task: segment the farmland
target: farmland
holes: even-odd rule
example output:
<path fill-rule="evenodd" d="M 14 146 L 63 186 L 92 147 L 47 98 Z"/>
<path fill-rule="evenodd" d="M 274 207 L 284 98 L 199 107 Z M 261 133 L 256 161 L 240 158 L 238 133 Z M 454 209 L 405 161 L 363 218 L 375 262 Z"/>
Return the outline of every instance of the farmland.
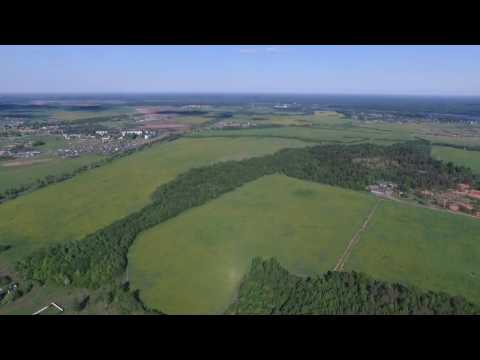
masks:
<path fill-rule="evenodd" d="M 10 188 L 32 183 L 49 175 L 60 175 L 64 173 L 68 173 L 84 165 L 92 163 L 103 158 L 102 156 L 94 155 L 86 155 L 78 158 L 68 159 L 63 159 L 58 157 L 52 158 L 46 158 L 30 160 L 26 160 L 6 161 L 0 162 L 0 192 L 1 192 Z"/>
<path fill-rule="evenodd" d="M 239 283 L 246 272 L 252 258 L 256 256 L 277 258 L 286 269 L 298 275 L 310 275 L 319 274 L 332 269 L 354 233 L 358 229 L 373 206 L 375 199 L 365 194 L 298 180 L 277 175 L 261 178 L 198 208 L 192 209 L 177 217 L 144 232 L 134 243 L 129 256 L 129 268 L 130 280 L 148 306 L 173 314 L 194 313 L 219 313 L 232 301 Z M 460 295 L 475 303 L 480 302 L 480 288 L 478 284 L 480 247 L 475 241 L 480 229 L 480 221 L 467 217 L 383 200 L 346 263 L 345 271 L 360 271 L 378 279 L 412 285 L 424 290 L 444 291 L 452 295 Z"/>
<path fill-rule="evenodd" d="M 120 115 L 129 114 L 134 114 L 134 109 L 127 107 L 115 107 L 111 109 L 104 109 L 92 111 L 84 110 L 85 111 L 80 110 L 70 111 L 66 110 L 58 111 L 53 111 L 50 115 L 52 119 L 69 122 L 74 122 L 78 120 L 81 120 L 98 117 L 112 117 Z"/>
<path fill-rule="evenodd" d="M 209 164 L 216 161 L 235 160 L 274 152 L 283 147 L 303 146 L 306 144 L 293 140 L 271 139 L 185 139 L 163 144 L 156 144 L 149 148 L 77 176 L 67 181 L 44 188 L 0 205 L 0 237 L 13 246 L 7 253 L 0 254 L 0 264 L 12 263 L 35 249 L 57 242 L 77 239 L 141 208 L 149 202 L 151 193 L 161 184 L 171 180 L 179 174 L 190 168 Z"/>
<path fill-rule="evenodd" d="M 177 217 L 144 232 L 135 242 L 129 256 L 129 274 L 134 288 L 139 288 L 142 299 L 147 305 L 169 313 L 217 313 L 223 311 L 234 297 L 236 288 L 254 256 L 276 256 L 285 267 L 297 274 L 317 274 L 333 268 L 346 245 L 369 211 L 376 199 L 365 194 L 276 175 L 261 178 L 198 208 L 194 208 Z"/>
<path fill-rule="evenodd" d="M 448 162 L 452 162 L 456 164 L 470 167 L 475 172 L 480 174 L 480 151 L 471 151 L 449 147 L 441 146 L 432 146 L 432 156 L 441 160 Z"/>
<path fill-rule="evenodd" d="M 377 278 L 392 281 L 398 281 L 415 285 L 423 289 L 443 291 L 453 295 L 461 295 L 476 303 L 480 303 L 480 245 L 478 241 L 478 235 L 480 231 L 480 221 L 463 216 L 411 206 L 389 201 L 382 201 L 366 232 L 362 234 L 359 242 L 346 265 L 345 270 L 352 270 L 361 271 Z"/>
<path fill-rule="evenodd" d="M 355 143 L 368 141 L 386 143 L 411 139 L 408 135 L 400 134 L 401 137 L 394 133 L 390 134 L 368 129 L 356 129 L 352 130 L 346 129 L 314 128 L 299 127 L 283 127 L 279 128 L 267 128 L 257 129 L 235 130 L 226 130 L 206 131 L 202 133 L 193 135 L 199 137 L 241 137 L 245 136 L 250 137 L 274 137 L 300 140 L 318 143 L 330 143 L 334 142 Z"/>
<path fill-rule="evenodd" d="M 363 121 L 355 120 L 335 112 L 329 111 L 317 111 L 312 115 L 275 114 L 241 115 L 236 115 L 230 120 L 240 123 L 248 121 L 257 126 L 246 129 L 238 129 L 234 130 L 225 128 L 220 130 L 208 129 L 196 132 L 192 136 L 206 137 L 225 136 L 231 137 L 244 136 L 295 138 L 305 141 L 318 142 L 343 142 L 348 143 L 369 142 L 383 144 L 389 144 L 400 141 L 411 140 L 419 137 L 437 143 L 443 143 L 464 146 L 472 146 L 480 144 L 480 126 L 476 125 L 464 126 L 464 125 L 421 122 L 411 122 L 405 123 L 378 121 L 379 120 Z"/>

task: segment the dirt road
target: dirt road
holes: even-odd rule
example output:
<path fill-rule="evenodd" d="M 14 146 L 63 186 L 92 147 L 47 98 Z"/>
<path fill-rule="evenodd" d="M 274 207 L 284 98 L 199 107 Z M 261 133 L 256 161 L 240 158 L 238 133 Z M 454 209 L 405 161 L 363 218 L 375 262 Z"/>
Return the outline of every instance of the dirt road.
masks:
<path fill-rule="evenodd" d="M 354 235 L 348 244 L 347 247 L 335 266 L 333 270 L 336 271 L 343 271 L 344 266 L 354 247 L 358 243 L 360 236 L 360 234 L 367 228 L 368 224 L 373 216 L 379 204 L 383 200 L 379 199 L 377 201 L 362 225 Z"/>

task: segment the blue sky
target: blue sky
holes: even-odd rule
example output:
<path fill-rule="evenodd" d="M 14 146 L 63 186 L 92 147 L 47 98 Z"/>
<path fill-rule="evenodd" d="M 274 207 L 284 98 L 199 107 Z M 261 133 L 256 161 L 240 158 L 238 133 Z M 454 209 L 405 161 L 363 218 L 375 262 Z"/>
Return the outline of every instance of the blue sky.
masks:
<path fill-rule="evenodd" d="M 305 93 L 394 94 L 449 95 L 480 95 L 480 46 L 280 46 L 270 45 L 260 46 L 229 46 L 0 46 L 0 93 L 22 93 L 135 92 L 152 92 Z"/>

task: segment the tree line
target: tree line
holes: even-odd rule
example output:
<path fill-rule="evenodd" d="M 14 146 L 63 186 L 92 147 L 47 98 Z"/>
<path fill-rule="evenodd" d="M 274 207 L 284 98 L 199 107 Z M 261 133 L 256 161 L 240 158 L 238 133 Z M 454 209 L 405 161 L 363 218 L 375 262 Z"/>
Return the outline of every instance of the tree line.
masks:
<path fill-rule="evenodd" d="M 474 304 L 459 296 L 451 296 L 443 292 L 422 291 L 412 286 L 376 280 L 362 273 L 354 272 L 334 272 L 330 271 L 318 276 L 310 277 L 300 277 L 292 274 L 282 267 L 275 258 L 264 260 L 259 258 L 255 258 L 248 273 L 240 285 L 237 300 L 227 308 L 226 314 L 287 315 L 341 315 L 356 314 L 407 315 L 426 314 L 430 315 L 465 314 L 480 315 L 480 306 Z"/>

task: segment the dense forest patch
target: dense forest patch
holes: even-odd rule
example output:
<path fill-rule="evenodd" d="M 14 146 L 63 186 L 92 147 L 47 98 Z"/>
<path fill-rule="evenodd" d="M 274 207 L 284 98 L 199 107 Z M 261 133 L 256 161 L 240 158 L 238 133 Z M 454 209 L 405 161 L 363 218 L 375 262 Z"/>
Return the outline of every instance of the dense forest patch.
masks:
<path fill-rule="evenodd" d="M 453 297 L 443 292 L 421 291 L 413 287 L 397 283 L 390 283 L 376 280 L 364 274 L 355 272 L 328 272 L 322 275 L 313 277 L 301 277 L 291 274 L 280 265 L 275 259 L 263 260 L 259 258 L 254 258 L 250 270 L 240 286 L 237 300 L 227 310 L 226 314 L 289 315 L 328 315 L 373 314 L 391 315 L 398 314 L 410 315 L 423 314 L 435 315 L 458 314 L 480 314 L 480 307 L 457 296 Z"/>

